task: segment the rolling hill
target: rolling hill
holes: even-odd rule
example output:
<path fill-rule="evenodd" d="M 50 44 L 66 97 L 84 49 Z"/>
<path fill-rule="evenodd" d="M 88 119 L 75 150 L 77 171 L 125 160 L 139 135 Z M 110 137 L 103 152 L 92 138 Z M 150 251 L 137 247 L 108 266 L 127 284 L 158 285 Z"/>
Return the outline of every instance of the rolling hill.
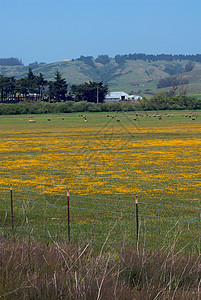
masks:
<path fill-rule="evenodd" d="M 58 70 L 66 80 L 69 85 L 75 84 L 79 84 L 90 81 L 102 81 L 108 84 L 111 91 L 118 91 L 122 90 L 128 93 L 133 94 L 151 95 L 152 94 L 163 90 L 167 91 L 171 88 L 159 89 L 158 90 L 157 85 L 160 79 L 166 78 L 172 76 L 177 76 L 180 78 L 188 79 L 189 83 L 185 85 L 188 94 L 201 94 L 201 63 L 197 62 L 193 62 L 194 66 L 192 71 L 185 72 L 185 67 L 188 62 L 187 60 L 175 61 L 167 62 L 169 61 L 155 61 L 133 60 L 127 60 L 122 64 L 117 63 L 112 57 L 105 65 L 93 59 L 93 63 L 89 64 L 78 59 L 71 61 L 63 61 L 46 64 L 39 64 L 37 68 L 33 69 L 33 73 L 37 75 L 42 73 L 47 80 L 53 80 L 56 71 Z M 26 76 L 28 71 L 29 66 L 18 65 L 20 66 L 0 66 L 0 74 L 7 76 L 14 76 L 18 79 Z M 184 88 L 184 86 L 179 86 L 178 91 Z"/>

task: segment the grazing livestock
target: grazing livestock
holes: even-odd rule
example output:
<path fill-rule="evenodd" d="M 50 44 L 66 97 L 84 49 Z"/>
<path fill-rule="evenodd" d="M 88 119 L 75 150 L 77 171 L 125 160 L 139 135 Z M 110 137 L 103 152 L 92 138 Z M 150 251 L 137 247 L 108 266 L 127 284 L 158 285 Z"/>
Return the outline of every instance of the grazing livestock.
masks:
<path fill-rule="evenodd" d="M 116 119 L 116 122 L 120 122 L 120 119 Z"/>
<path fill-rule="evenodd" d="M 49 119 L 48 117 L 47 121 L 51 121 L 50 117 Z"/>
<path fill-rule="evenodd" d="M 64 117 L 62 117 L 62 120 L 64 120 Z"/>
<path fill-rule="evenodd" d="M 36 121 L 34 120 L 29 120 L 29 123 L 36 123 Z"/>

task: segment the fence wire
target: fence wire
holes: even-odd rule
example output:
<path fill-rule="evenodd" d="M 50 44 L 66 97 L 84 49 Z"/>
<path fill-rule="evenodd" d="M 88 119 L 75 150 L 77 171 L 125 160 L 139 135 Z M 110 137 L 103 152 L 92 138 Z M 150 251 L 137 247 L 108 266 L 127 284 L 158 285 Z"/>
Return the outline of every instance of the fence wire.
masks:
<path fill-rule="evenodd" d="M 131 242 L 136 240 L 136 206 L 134 197 L 117 195 L 112 197 L 85 195 L 70 193 L 70 216 L 71 238 L 73 240 L 82 239 L 86 240 L 90 239 L 97 243 L 104 240 L 110 229 L 114 227 L 110 240 L 117 244 L 123 240 Z M 44 194 L 33 189 L 24 189 L 23 193 L 21 188 L 15 188 L 13 192 L 14 218 L 15 232 L 24 234 L 30 231 L 43 238 L 48 239 L 48 232 L 52 232 L 51 235 L 57 238 L 67 238 L 67 197 L 66 193 L 48 193 Z M 181 234 L 182 239 L 198 246 L 200 238 L 200 218 L 201 208 L 198 200 L 196 204 L 192 201 L 180 205 L 164 203 L 161 200 L 157 203 L 149 199 L 139 201 L 138 205 L 139 211 L 139 236 L 141 240 L 148 239 L 151 244 L 157 243 L 160 240 L 164 239 L 173 226 L 172 235 Z M 1 194 L 1 232 L 11 232 L 11 224 L 10 220 L 11 216 L 10 207 L 10 190 L 2 187 Z"/>

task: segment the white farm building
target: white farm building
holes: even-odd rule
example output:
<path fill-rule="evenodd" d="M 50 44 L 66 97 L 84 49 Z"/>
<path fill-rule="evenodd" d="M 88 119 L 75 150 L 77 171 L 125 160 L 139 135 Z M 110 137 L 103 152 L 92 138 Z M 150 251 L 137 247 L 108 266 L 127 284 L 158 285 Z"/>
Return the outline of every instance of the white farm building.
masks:
<path fill-rule="evenodd" d="M 129 95 L 128 101 L 129 100 L 142 100 L 143 98 L 141 96 L 137 95 Z"/>
<path fill-rule="evenodd" d="M 105 98 L 105 102 L 110 102 L 108 101 L 116 102 L 130 100 L 141 100 L 142 98 L 141 96 L 133 95 L 130 96 L 130 95 L 122 91 L 118 92 L 111 92 L 107 94 Z"/>
<path fill-rule="evenodd" d="M 106 95 L 105 100 L 106 101 L 119 101 L 128 100 L 129 95 L 126 93 L 122 91 L 118 92 L 111 92 Z"/>

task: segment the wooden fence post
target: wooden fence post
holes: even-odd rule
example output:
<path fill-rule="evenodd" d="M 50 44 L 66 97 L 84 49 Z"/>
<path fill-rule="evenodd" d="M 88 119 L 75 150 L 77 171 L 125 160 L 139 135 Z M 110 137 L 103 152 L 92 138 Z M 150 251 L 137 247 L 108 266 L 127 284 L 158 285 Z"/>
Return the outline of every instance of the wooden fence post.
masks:
<path fill-rule="evenodd" d="M 200 253 L 201 247 L 201 233 L 200 229 L 201 217 L 201 213 L 199 213 L 199 258 L 201 255 L 201 251 Z"/>
<path fill-rule="evenodd" d="M 68 215 L 68 240 L 70 244 L 70 212 L 69 197 L 69 190 L 67 190 L 67 201 Z"/>
<path fill-rule="evenodd" d="M 138 250 L 139 242 L 139 223 L 138 208 L 138 197 L 136 194 L 136 229 L 137 243 L 137 248 Z"/>
<path fill-rule="evenodd" d="M 13 240 L 14 238 L 14 221 L 13 206 L 13 199 L 12 188 L 12 184 L 10 184 L 10 188 L 11 202 L 11 218 L 12 230 Z"/>

